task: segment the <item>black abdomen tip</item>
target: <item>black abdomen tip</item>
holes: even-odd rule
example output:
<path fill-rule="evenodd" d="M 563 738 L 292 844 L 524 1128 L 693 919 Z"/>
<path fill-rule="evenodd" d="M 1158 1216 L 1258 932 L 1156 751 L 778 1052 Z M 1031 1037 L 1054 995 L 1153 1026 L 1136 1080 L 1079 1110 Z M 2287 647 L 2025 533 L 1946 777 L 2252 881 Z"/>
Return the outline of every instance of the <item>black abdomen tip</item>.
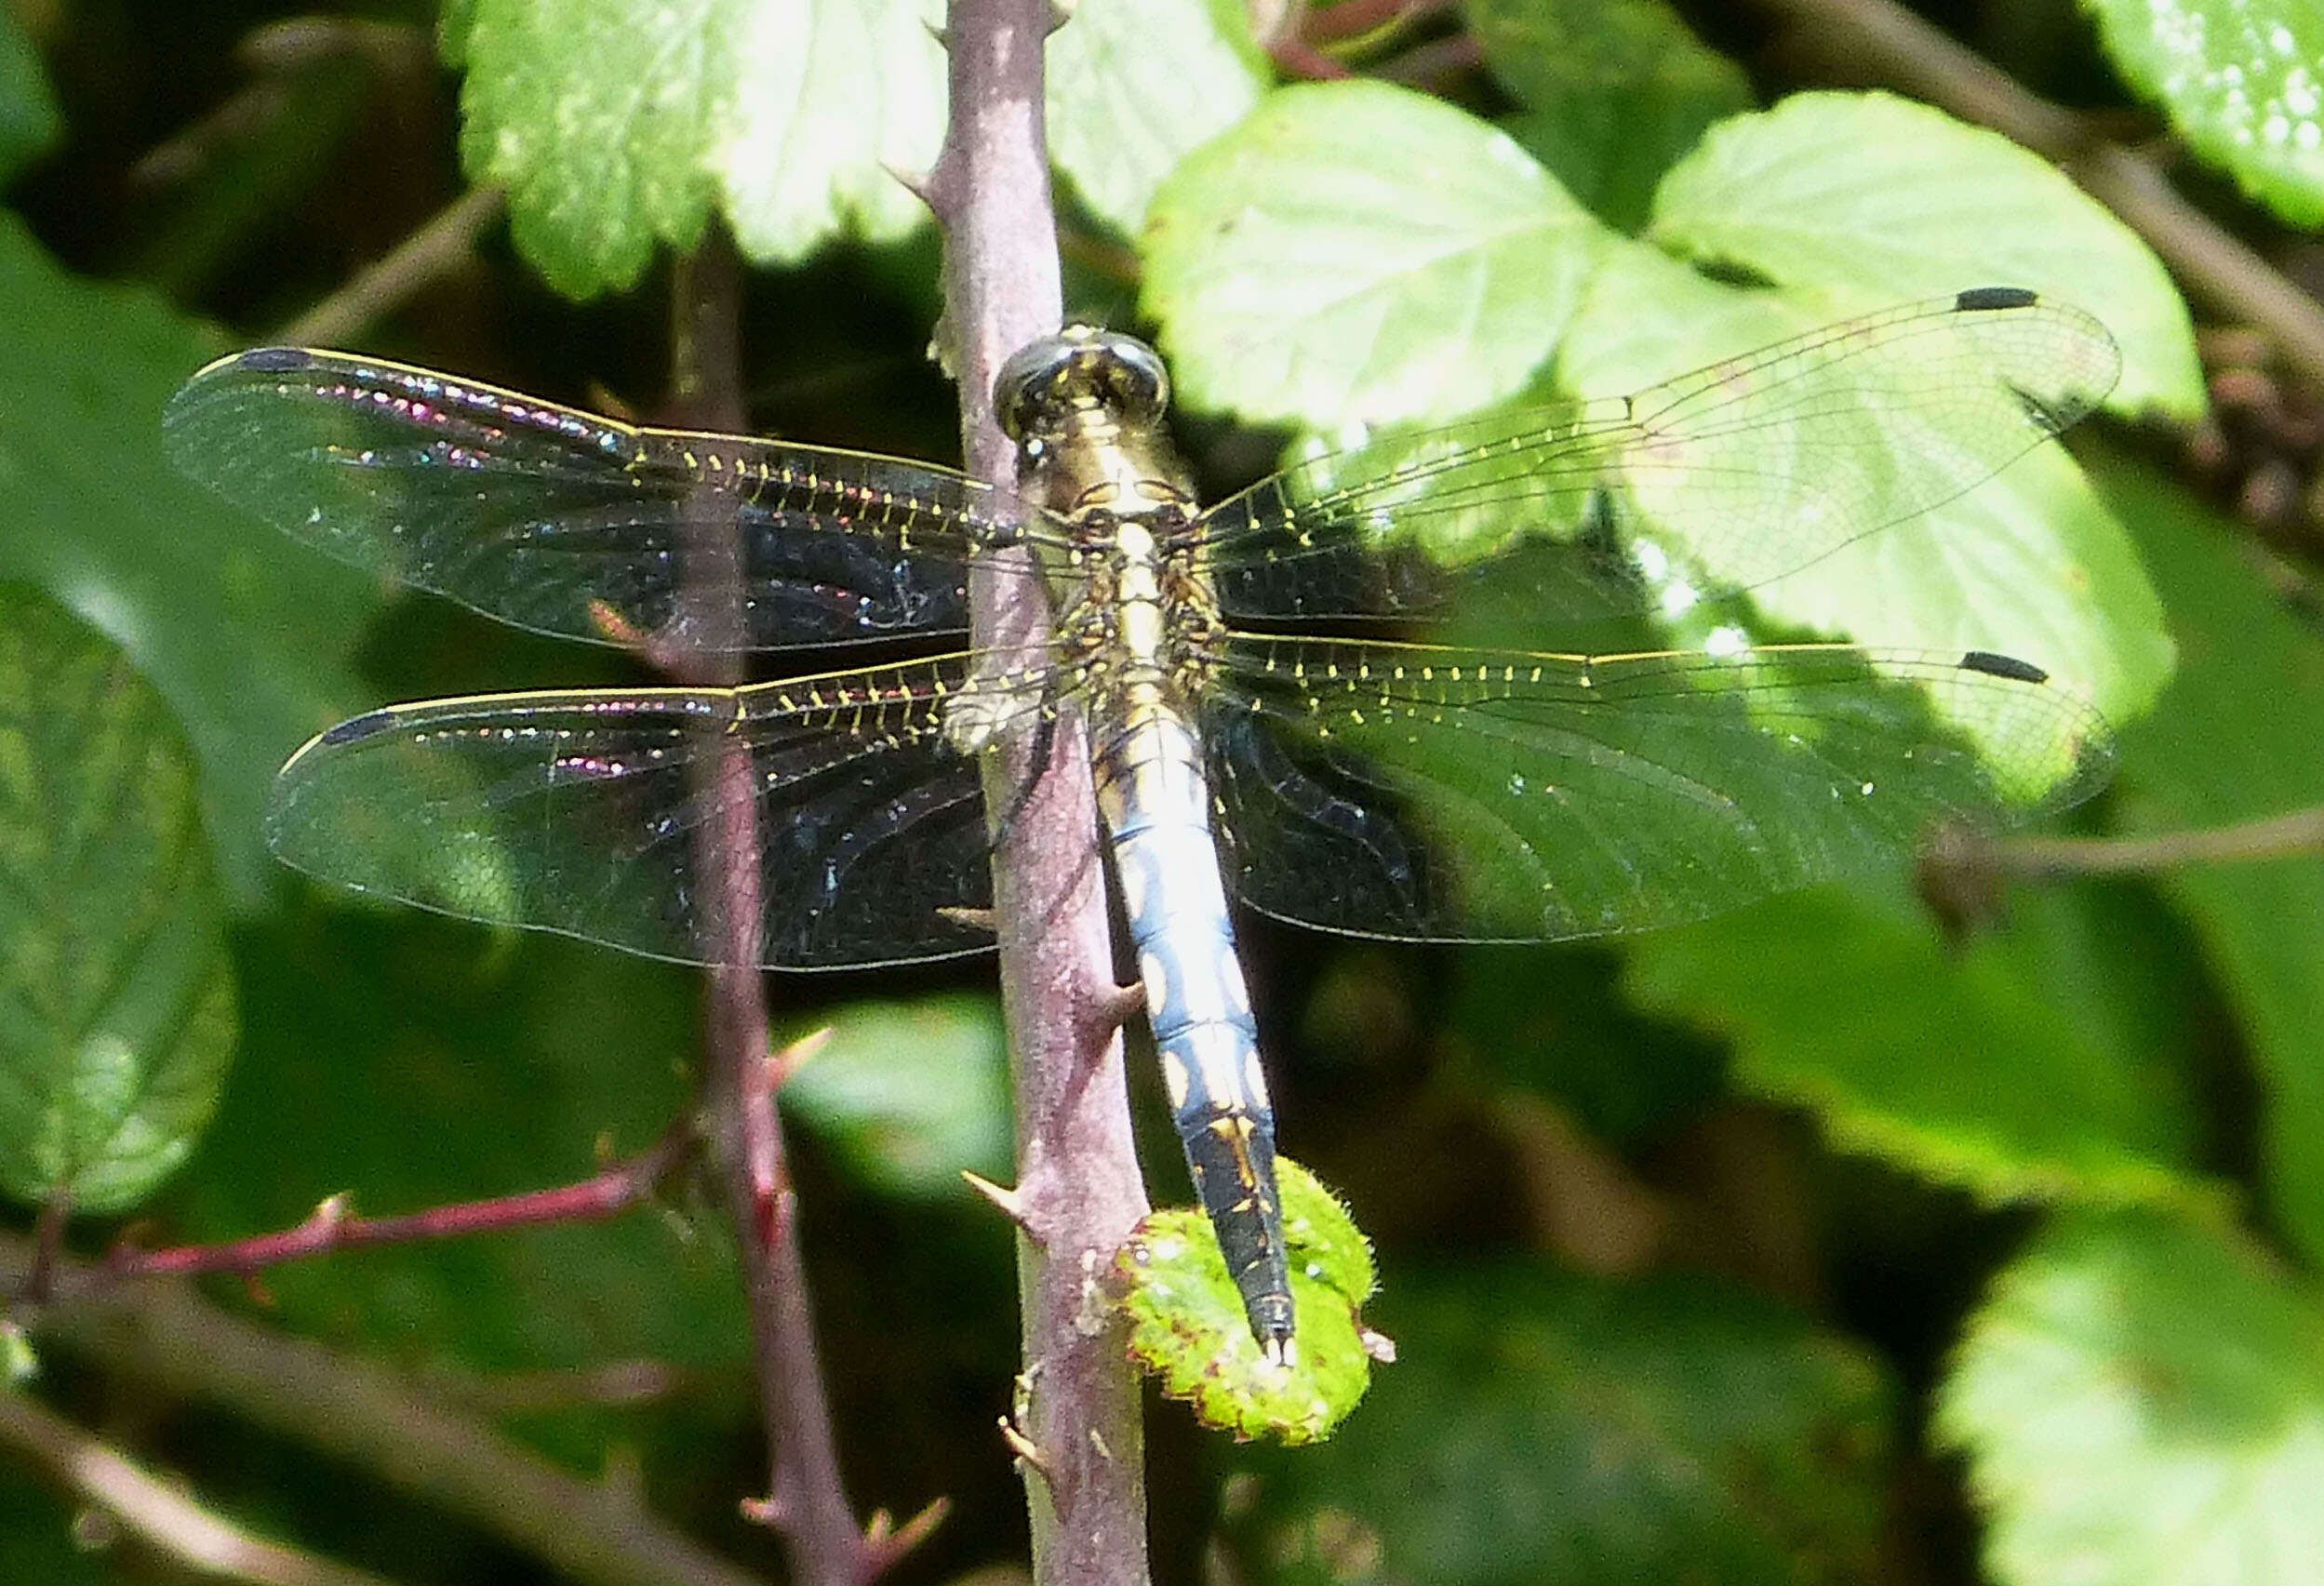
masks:
<path fill-rule="evenodd" d="M 1994 652 L 1971 650 L 1965 653 L 1958 663 L 1961 668 L 2010 680 L 2032 684 L 2047 684 L 2050 676 L 2043 670 L 2024 660 Z"/>
<path fill-rule="evenodd" d="M 2030 289 L 2007 287 L 1988 287 L 1961 291 L 1956 298 L 1956 309 L 1961 312 L 1986 312 L 2024 309 L 2038 302 L 2038 295 Z"/>

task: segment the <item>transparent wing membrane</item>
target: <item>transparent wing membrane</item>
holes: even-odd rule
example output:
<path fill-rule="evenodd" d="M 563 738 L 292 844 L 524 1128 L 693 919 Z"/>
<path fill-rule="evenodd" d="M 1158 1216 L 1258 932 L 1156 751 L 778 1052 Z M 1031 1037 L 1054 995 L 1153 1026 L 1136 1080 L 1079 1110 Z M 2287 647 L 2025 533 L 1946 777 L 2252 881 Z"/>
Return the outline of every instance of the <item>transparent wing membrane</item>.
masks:
<path fill-rule="evenodd" d="M 966 562 L 1020 512 L 1007 499 L 944 469 L 861 454 L 741 437 L 635 427 L 475 382 L 374 359 L 296 349 L 263 349 L 217 362 L 197 374 L 168 404 L 165 441 L 175 466 L 300 540 L 380 575 L 437 593 L 520 628 L 604 644 L 650 635 L 701 649 L 768 649 L 966 630 Z M 693 618 L 685 605 L 689 557 L 702 587 L 722 589 L 740 620 Z"/>
<path fill-rule="evenodd" d="M 951 912 L 991 907 L 984 811 L 976 762 L 948 737 L 948 714 L 965 707 L 988 727 L 996 712 L 1046 710 L 1047 679 L 1033 676 L 968 685 L 967 657 L 723 690 L 660 688 L 509 694 L 410 704 L 358 717 L 309 742 L 279 773 L 268 813 L 268 840 L 284 860 L 327 881 L 473 920 L 556 931 L 655 957 L 699 964 L 736 959 L 703 880 L 702 832 L 746 806 L 758 846 L 755 962 L 770 967 L 818 968 L 943 957 L 989 946 L 989 936 Z"/>
<path fill-rule="evenodd" d="M 1858 537 L 1922 513 L 1968 490 L 2087 414 L 2115 384 L 2120 357 L 2105 328 L 2081 311 L 2015 291 L 1988 288 L 1835 325 L 1617 399 L 1496 413 L 1442 429 L 1396 434 L 1285 471 L 1212 510 L 1205 555 L 1230 617 L 1263 620 L 1444 615 L 1478 583 L 1541 620 L 1592 618 L 1668 606 L 1675 597 L 1753 588 L 1821 559 Z"/>
<path fill-rule="evenodd" d="M 1996 288 L 1851 320 L 1609 402 L 1531 409 L 1377 442 L 1280 473 L 1193 521 L 1190 564 L 1212 579 L 1232 631 L 1193 596 L 1166 595 L 1167 669 L 1203 729 L 1227 878 L 1255 908 L 1335 931 L 1418 940 L 1549 940 L 1671 925 L 1904 855 L 1939 820 L 2001 828 L 2087 795 L 2111 761 L 2104 723 L 2031 664 L 1980 653 L 1930 657 L 1825 646 L 1589 656 L 1451 648 L 1276 633 L 1281 622 L 1474 615 L 1486 599 L 1531 623 L 1667 606 L 1673 591 L 1748 589 L 1951 499 L 2077 420 L 2111 387 L 2118 359 L 2104 328 L 2077 310 Z M 594 641 L 769 648 L 934 633 L 965 626 L 967 569 L 983 551 L 1026 541 L 1046 552 L 1067 633 L 1048 663 L 995 682 L 965 655 L 745 687 L 522 694 L 409 705 L 357 718 L 301 750 L 277 780 L 269 839 L 290 862 L 341 884 L 475 919 L 555 930 L 662 958 L 815 968 L 933 957 L 979 948 L 990 890 L 976 748 L 1029 713 L 1120 727 L 1126 626 L 1103 610 L 1106 513 L 1048 517 L 941 468 L 816 447 L 634 427 L 423 370 L 340 354 L 273 349 L 211 365 L 171 402 L 167 434 L 179 465 L 308 543 L 527 628 Z M 753 917 L 724 925 L 697 876 L 711 823 L 753 829 L 761 852 Z M 698 587 L 728 607 L 724 626 L 688 606 Z M 1084 500 L 1120 500 L 1107 477 Z"/>
<path fill-rule="evenodd" d="M 1205 712 L 1227 880 L 1252 907 L 1302 924 L 1361 935 L 1412 940 L 1538 940 L 1607 934 L 1691 921 L 1803 885 L 1898 861 L 1940 820 L 2000 829 L 2086 798 L 2110 769 L 2113 741 L 2096 713 L 2026 664 L 1979 653 L 1939 658 L 1828 646 L 1763 647 L 1730 656 L 1683 651 L 1591 657 L 1248 637 L 1232 640 Z"/>

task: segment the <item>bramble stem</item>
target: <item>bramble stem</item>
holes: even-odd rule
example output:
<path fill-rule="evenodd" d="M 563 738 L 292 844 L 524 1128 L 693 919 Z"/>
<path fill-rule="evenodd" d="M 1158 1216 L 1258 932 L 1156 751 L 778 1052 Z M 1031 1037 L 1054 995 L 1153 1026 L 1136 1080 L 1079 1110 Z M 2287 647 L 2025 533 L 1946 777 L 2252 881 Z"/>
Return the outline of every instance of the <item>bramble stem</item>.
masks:
<path fill-rule="evenodd" d="M 1105 1260 L 1148 1207 L 1130 1135 L 1102 863 L 1085 734 L 1068 720 L 1038 766 L 1025 744 L 1001 746 L 984 767 L 987 809 L 1013 811 L 995 852 L 995 900 L 1017 1102 L 1020 1284 L 1026 1387 L 1014 1432 L 1035 1454 L 1022 1462 L 1033 1521 L 1033 1568 L 1039 1586 L 1140 1586 L 1147 1578 L 1139 1393 L 1115 1331 L 1084 1329 L 1086 1259 Z M 1052 15 L 1046 0 L 953 0 L 948 14 L 951 118 L 945 144 L 926 193 L 946 235 L 946 296 L 968 471 L 989 481 L 1013 480 L 1014 451 L 994 421 L 991 382 L 1005 357 L 1058 325 L 1062 296 L 1043 122 L 1043 48 Z M 1049 620 L 1038 580 L 980 569 L 972 580 L 972 639 L 993 665 L 1007 667 L 1042 659 Z"/>
<path fill-rule="evenodd" d="M 746 1508 L 782 1535 L 794 1579 L 803 1586 L 857 1586 L 870 1575 L 867 1549 L 842 1486 L 828 1405 L 821 1382 L 794 1198 L 774 1099 L 775 1076 L 760 961 L 762 851 L 751 756 L 734 734 L 717 732 L 710 767 L 694 793 L 704 806 L 695 863 L 720 966 L 709 970 L 702 1105 L 735 1230 L 748 1300 L 770 1468 L 768 1495 Z M 685 422 L 731 432 L 746 428 L 739 352 L 741 267 L 725 234 L 715 228 L 676 280 L 674 369 L 675 403 Z M 738 643 L 743 603 L 741 553 L 729 493 L 690 530 L 684 549 L 681 632 L 696 638 L 700 684 L 739 681 Z"/>

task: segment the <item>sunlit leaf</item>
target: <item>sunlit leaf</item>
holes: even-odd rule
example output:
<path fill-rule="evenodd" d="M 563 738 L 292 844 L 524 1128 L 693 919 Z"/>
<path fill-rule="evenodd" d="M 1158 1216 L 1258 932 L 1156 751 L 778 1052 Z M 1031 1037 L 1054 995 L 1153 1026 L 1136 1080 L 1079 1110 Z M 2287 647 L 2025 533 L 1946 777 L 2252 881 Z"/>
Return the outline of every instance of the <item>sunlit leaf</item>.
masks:
<path fill-rule="evenodd" d="M 2229 172 L 2242 188 L 2294 226 L 2312 227 L 2324 218 L 2324 13 L 2307 0 L 2087 0 L 2108 54 L 2131 86 L 2161 105 L 2181 138 L 2202 158 Z"/>
<path fill-rule="evenodd" d="M 1260 100 L 1263 69 L 1242 10 L 1200 0 L 1086 0 L 1050 37 L 1047 59 L 1048 139 L 1052 158 L 1093 211 L 1128 236 L 1136 236 L 1156 187 L 1188 152 L 1231 127 Z"/>
<path fill-rule="evenodd" d="M 0 1189 L 24 1202 L 63 1193 L 76 1210 L 106 1212 L 135 1204 L 187 1157 L 214 1109 L 236 1040 L 235 985 L 221 926 L 222 903 L 201 824 L 193 756 L 162 700 L 112 645 L 24 585 L 0 585 Z"/>
<path fill-rule="evenodd" d="M 742 0 L 474 0 L 471 13 L 447 28 L 447 43 L 465 64 L 463 161 L 472 178 L 508 185 L 513 233 L 519 247 L 557 289 L 579 298 L 634 285 L 659 245 L 691 249 L 715 209 L 727 222 L 747 258 L 791 262 L 843 233 L 891 239 L 926 221 L 927 210 L 893 173 L 924 171 L 934 159 L 943 125 L 943 56 L 929 28 L 937 14 L 920 0 L 794 0 L 771 7 Z"/>
<path fill-rule="evenodd" d="M 1379 83 L 1347 82 L 1294 87 L 1272 95 L 1231 131 L 1189 155 L 1155 195 L 1143 239 L 1146 309 L 1161 321 L 1174 376 L 1189 405 L 1322 427 L 1456 414 L 1515 393 L 1553 347 L 1605 232 L 1508 137 L 1444 103 Z"/>
<path fill-rule="evenodd" d="M 1985 1568 L 1998 1586 L 2275 1586 L 2324 1579 L 2324 1514 L 2313 1499 L 2324 1478 L 2324 1309 L 2231 1236 L 2149 1216 L 2064 1219 L 2007 1267 L 1971 1325 L 1938 1395 L 1937 1435 L 1968 1457 L 1971 1489 L 1986 1517 Z"/>
<path fill-rule="evenodd" d="M 1196 1210 L 1164 1210 L 1144 1218 L 1116 1257 L 1113 1272 L 1130 1326 L 1130 1355 L 1139 1367 L 1160 1378 L 1164 1393 L 1190 1403 L 1200 1423 L 1245 1440 L 1263 1438 L 1296 1446 L 1328 1439 L 1365 1393 L 1372 1364 L 1388 1347 L 1362 1326 L 1359 1311 L 1377 1283 L 1368 1243 L 1340 1203 L 1297 1163 L 1277 1157 L 1285 1233 L 1297 1319 L 1295 1364 L 1282 1368 L 1264 1363 L 1209 1224 Z"/>
<path fill-rule="evenodd" d="M 1773 582 L 1750 582 L 1754 609 L 1780 625 L 1938 653 L 1982 648 L 2030 660 L 2116 721 L 2131 719 L 2149 704 L 2170 672 L 2172 652 L 2160 606 L 2129 540 L 2061 447 L 2034 446 L 1995 477 L 1920 514 L 1866 535 Z M 1742 291 L 1712 283 L 1640 247 L 1623 247 L 1596 277 L 1558 356 L 1558 382 L 1580 393 L 1619 393 L 1685 371 L 1713 357 L 1738 355 L 1825 322 L 1823 298 Z M 1866 465 L 1882 453 L 1911 462 L 1926 446 L 1921 429 L 1938 407 L 1883 409 L 1877 386 L 1857 393 Z M 1733 577 L 1732 552 L 1764 556 L 1764 541 L 1738 543 L 1716 524 L 1665 519 L 1710 575 Z M 2049 377 L 2070 389 L 2069 370 Z"/>
<path fill-rule="evenodd" d="M 2160 262 L 2135 234 L 2037 154 L 1929 108 L 1886 95 L 1827 92 L 1793 95 L 1770 111 L 1724 121 L 1662 183 L 1647 239 L 1675 256 L 1825 293 L 1842 312 L 1858 312 L 1903 299 L 1994 284 L 2028 287 L 2099 314 L 2123 347 L 2126 369 L 2113 404 L 2123 412 L 2157 408 L 2183 419 L 2201 414 L 2206 404 L 2187 313 Z"/>

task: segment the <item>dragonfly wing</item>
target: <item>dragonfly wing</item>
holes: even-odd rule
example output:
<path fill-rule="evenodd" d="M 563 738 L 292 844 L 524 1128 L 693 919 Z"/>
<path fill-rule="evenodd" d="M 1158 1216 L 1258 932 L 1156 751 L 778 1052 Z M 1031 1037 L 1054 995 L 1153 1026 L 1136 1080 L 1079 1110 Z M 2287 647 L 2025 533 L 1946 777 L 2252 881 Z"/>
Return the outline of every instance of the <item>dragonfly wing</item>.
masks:
<path fill-rule="evenodd" d="M 754 956 L 732 950 L 704 877 L 706 821 L 715 820 L 759 854 L 756 962 L 769 967 L 815 968 L 937 958 L 989 946 L 989 933 L 950 911 L 990 909 L 984 809 L 975 755 L 956 749 L 945 719 L 963 698 L 996 698 L 965 686 L 966 657 L 736 688 L 527 693 L 421 702 L 359 716 L 308 743 L 278 774 L 268 814 L 268 841 L 283 860 L 325 880 L 461 917 L 567 934 L 664 959 L 701 965 Z M 1011 706 L 1040 708 L 1046 694 L 1037 678 L 996 691 Z"/>
<path fill-rule="evenodd" d="M 2115 384 L 2120 355 L 2103 326 L 2082 311 L 2014 289 L 1986 288 L 1831 326 L 1620 398 L 1489 414 L 1449 428 L 1395 435 L 1293 467 L 1213 509 L 1207 559 L 1227 612 L 1237 619 L 1389 617 L 1460 610 L 1479 591 L 1544 621 L 1648 610 L 1725 591 L 1748 590 L 1818 561 L 1861 535 L 1918 515 L 1965 492 L 2086 415 Z"/>
<path fill-rule="evenodd" d="M 173 464 L 297 539 L 385 577 L 431 590 L 524 629 L 603 643 L 661 633 L 701 647 L 768 649 L 966 628 L 966 561 L 1014 503 L 950 471 L 861 454 L 741 437 L 643 428 L 423 369 L 332 353 L 272 347 L 223 359 L 197 373 L 168 404 L 164 429 Z M 686 620 L 688 589 L 718 585 L 740 625 Z"/>
<path fill-rule="evenodd" d="M 1589 658 L 1245 636 L 1232 640 L 1216 674 L 1205 730 L 1229 883 L 1256 909 L 1296 922 L 1361 935 L 1411 940 L 1546 940 L 1685 923 L 1811 883 L 1899 860 L 1941 820 L 1997 830 L 2089 796 L 2110 768 L 2112 740 L 2097 713 L 2023 662 L 1979 653 L 1940 659 L 1828 646 L 1770 646 L 1727 657 L 1683 651 Z"/>

